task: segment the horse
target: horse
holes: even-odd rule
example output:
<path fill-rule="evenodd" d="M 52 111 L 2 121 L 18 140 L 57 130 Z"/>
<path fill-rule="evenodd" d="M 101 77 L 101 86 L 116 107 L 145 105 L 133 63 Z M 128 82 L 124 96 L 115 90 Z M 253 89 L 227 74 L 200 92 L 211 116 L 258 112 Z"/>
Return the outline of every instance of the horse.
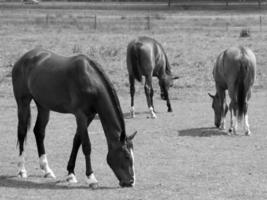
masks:
<path fill-rule="evenodd" d="M 256 76 L 256 58 L 253 52 L 248 48 L 241 46 L 238 47 L 232 47 L 220 53 L 217 59 L 213 69 L 213 77 L 215 81 L 216 93 L 215 95 L 208 94 L 212 99 L 212 107 L 214 111 L 215 115 L 214 121 L 216 127 L 221 129 L 225 129 L 225 117 L 228 110 L 228 106 L 226 102 L 226 97 L 225 90 L 228 90 L 229 96 L 231 101 L 229 106 L 230 114 L 230 123 L 229 134 L 236 134 L 238 122 L 241 122 L 244 118 L 245 135 L 252 135 L 249 127 L 247 109 L 248 111 L 248 102 L 251 97 L 251 92 Z"/>
<path fill-rule="evenodd" d="M 156 118 L 153 102 L 153 95 L 154 93 L 152 85 L 152 78 L 153 76 L 158 78 L 161 92 L 161 98 L 167 102 L 168 112 L 172 112 L 172 109 L 170 101 L 168 92 L 169 88 L 173 86 L 173 80 L 180 78 L 172 75 L 171 68 L 168 59 L 164 50 L 161 44 L 154 39 L 147 37 L 138 37 L 130 42 L 127 47 L 127 55 L 126 59 L 129 78 L 130 88 L 131 102 L 131 106 L 130 113 L 131 117 L 135 117 L 134 103 L 135 85 L 135 80 L 142 82 L 142 76 L 146 77 L 145 78 L 145 83 L 144 88 L 146 96 L 148 106 L 151 118 Z"/>
<path fill-rule="evenodd" d="M 124 118 L 116 92 L 111 82 L 102 69 L 101 65 L 82 54 L 69 57 L 63 56 L 42 48 L 35 48 L 24 54 L 15 64 L 12 70 L 12 79 L 14 96 L 17 104 L 18 123 L 17 132 L 19 150 L 18 177 L 27 178 L 27 172 L 25 168 L 24 151 L 24 141 L 30 126 L 30 121 L 31 117 L 30 106 L 31 101 L 34 100 L 38 110 L 37 119 L 33 131 L 35 136 L 39 159 L 40 168 L 44 171 L 45 177 L 50 177 L 55 178 L 55 175 L 49 166 L 44 145 L 45 129 L 49 119 L 50 110 L 61 113 L 69 113 L 75 115 L 77 127 L 70 156 L 67 167 L 68 174 L 67 181 L 75 184 L 77 181 L 74 171 L 76 159 L 80 145 L 82 145 L 82 150 L 85 157 L 86 169 L 86 179 L 89 186 L 96 187 L 98 184 L 92 169 L 90 156 L 91 152 L 91 145 L 87 129 L 97 113 L 98 114 L 106 137 L 108 147 L 107 162 L 110 167 L 119 181 L 120 186 L 125 187 L 129 187 L 133 186 L 135 182 L 133 144 L 132 140 L 136 134 L 136 132 L 129 136 L 126 135 Z"/>

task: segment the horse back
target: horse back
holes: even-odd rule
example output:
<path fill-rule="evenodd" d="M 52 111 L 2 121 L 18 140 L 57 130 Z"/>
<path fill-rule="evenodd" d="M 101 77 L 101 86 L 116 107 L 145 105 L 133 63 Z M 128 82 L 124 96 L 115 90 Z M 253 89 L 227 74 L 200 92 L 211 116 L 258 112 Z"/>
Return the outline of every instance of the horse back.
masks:
<path fill-rule="evenodd" d="M 129 74 L 134 75 L 136 79 L 140 81 L 142 75 L 147 76 L 159 76 L 164 73 L 166 72 L 166 55 L 161 45 L 155 40 L 151 38 L 145 37 L 140 37 L 130 42 L 127 48 L 127 66 Z"/>
<path fill-rule="evenodd" d="M 70 57 L 64 57 L 43 49 L 35 49 L 25 54 L 15 65 L 12 72 L 12 76 L 14 92 L 18 99 L 26 95 L 31 96 L 37 103 L 49 109 L 59 112 L 67 113 L 74 112 L 81 105 L 87 104 L 91 101 L 86 101 L 91 94 L 91 96 L 95 93 L 96 87 L 100 84 L 94 84 L 98 76 L 94 76 L 95 70 L 90 66 L 86 57 L 82 55 Z"/>
<path fill-rule="evenodd" d="M 227 49 L 220 54 L 217 59 L 214 67 L 213 72 L 214 79 L 216 83 L 216 86 L 220 88 L 225 89 L 233 90 L 236 86 L 238 80 L 243 82 L 246 90 L 247 90 L 253 85 L 255 78 L 256 63 L 256 59 L 254 54 L 249 48 L 241 47 L 232 47 Z"/>

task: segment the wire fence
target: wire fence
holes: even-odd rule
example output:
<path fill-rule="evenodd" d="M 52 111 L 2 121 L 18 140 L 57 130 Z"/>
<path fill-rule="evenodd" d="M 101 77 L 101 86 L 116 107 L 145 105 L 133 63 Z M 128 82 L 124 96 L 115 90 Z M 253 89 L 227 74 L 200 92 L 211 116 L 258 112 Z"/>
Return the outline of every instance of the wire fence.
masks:
<path fill-rule="evenodd" d="M 254 31 L 267 31 L 267 15 L 251 15 L 215 16 L 183 16 L 158 14 L 137 16 L 132 16 L 114 15 L 110 16 L 81 14 L 77 15 L 67 14 L 39 14 L 37 15 L 25 14 L 20 16 L 10 16 L 7 18 L 0 18 L 0 24 L 5 24 L 21 26 L 33 25 L 43 27 L 51 26 L 69 28 L 75 28 L 83 30 L 117 31 L 134 31 L 147 30 L 164 32 L 182 30 L 194 30 L 199 31 L 212 30 L 229 31 L 235 29 L 248 28 Z"/>

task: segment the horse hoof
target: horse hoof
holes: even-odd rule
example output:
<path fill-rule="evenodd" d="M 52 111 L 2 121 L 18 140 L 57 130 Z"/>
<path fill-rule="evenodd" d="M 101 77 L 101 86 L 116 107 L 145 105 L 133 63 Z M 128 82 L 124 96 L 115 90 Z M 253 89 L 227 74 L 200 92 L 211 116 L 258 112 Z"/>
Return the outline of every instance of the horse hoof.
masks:
<path fill-rule="evenodd" d="M 155 115 L 156 114 L 152 115 L 151 116 L 152 119 L 156 119 L 158 117 Z"/>
<path fill-rule="evenodd" d="M 251 136 L 251 132 L 250 131 L 246 131 L 245 134 L 247 136 Z"/>
<path fill-rule="evenodd" d="M 27 178 L 28 176 L 27 177 L 27 172 L 25 171 L 19 171 L 17 176 L 20 178 Z"/>
<path fill-rule="evenodd" d="M 97 189 L 98 187 L 98 183 L 92 183 L 88 185 L 90 186 L 89 187 L 93 189 Z"/>
<path fill-rule="evenodd" d="M 173 110 L 172 109 L 168 109 L 168 112 L 173 112 Z"/>
<path fill-rule="evenodd" d="M 56 179 L 56 177 L 54 173 L 52 172 L 54 171 L 50 171 L 46 173 L 45 172 L 44 178 L 51 178 Z"/>
<path fill-rule="evenodd" d="M 78 182 L 76 176 L 72 173 L 68 175 L 66 179 L 67 182 L 70 183 L 77 183 Z"/>
<path fill-rule="evenodd" d="M 131 107 L 130 112 L 130 114 L 131 118 L 135 118 L 135 112 L 134 107 Z"/>
<path fill-rule="evenodd" d="M 93 189 L 96 189 L 98 186 L 98 182 L 96 178 L 93 173 L 91 175 L 87 176 L 87 177 L 86 181 L 89 187 Z"/>
<path fill-rule="evenodd" d="M 237 135 L 236 130 L 233 128 L 229 128 L 229 133 L 232 135 Z"/>

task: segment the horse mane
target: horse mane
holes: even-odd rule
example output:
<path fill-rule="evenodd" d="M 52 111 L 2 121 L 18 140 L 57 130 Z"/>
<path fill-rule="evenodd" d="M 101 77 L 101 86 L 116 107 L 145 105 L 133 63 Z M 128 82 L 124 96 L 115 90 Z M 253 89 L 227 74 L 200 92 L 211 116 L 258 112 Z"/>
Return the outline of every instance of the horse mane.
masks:
<path fill-rule="evenodd" d="M 120 140 L 123 141 L 127 140 L 126 139 L 125 124 L 123 116 L 123 112 L 122 112 L 119 100 L 116 92 L 114 87 L 112 83 L 105 73 L 100 64 L 95 61 L 91 60 L 92 59 L 87 58 L 88 61 L 99 74 L 102 78 L 107 88 L 107 90 L 110 96 L 114 98 L 112 98 L 112 102 L 117 113 L 119 117 L 120 122 L 122 126 L 122 131 L 120 136 Z"/>

